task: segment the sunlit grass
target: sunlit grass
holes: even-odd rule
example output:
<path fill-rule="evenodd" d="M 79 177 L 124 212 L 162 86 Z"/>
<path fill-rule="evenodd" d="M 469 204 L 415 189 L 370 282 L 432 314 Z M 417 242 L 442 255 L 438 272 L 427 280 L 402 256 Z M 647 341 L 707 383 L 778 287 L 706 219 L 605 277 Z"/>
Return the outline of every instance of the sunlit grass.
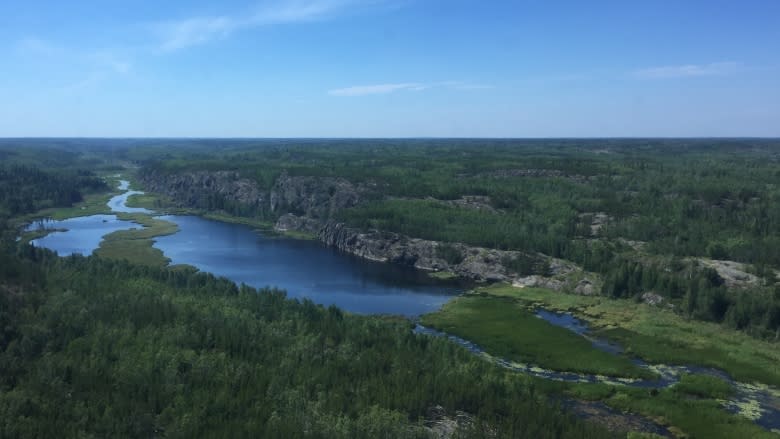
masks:
<path fill-rule="evenodd" d="M 130 220 L 139 224 L 139 228 L 128 230 L 122 230 L 114 232 L 105 236 L 94 253 L 101 257 L 115 259 L 123 259 L 135 263 L 143 265 L 166 266 L 170 260 L 164 256 L 162 251 L 153 247 L 153 238 L 175 233 L 179 230 L 176 224 L 156 218 L 146 214 L 132 213 L 118 213 L 118 217 L 123 220 Z"/>
<path fill-rule="evenodd" d="M 520 304 L 505 298 L 467 295 L 455 299 L 446 304 L 440 311 L 421 317 L 422 324 L 453 334 L 474 342 L 490 353 L 510 360 L 555 370 L 628 377 L 650 377 L 652 374 L 632 364 L 628 359 L 594 349 L 588 340 L 563 328 L 555 326 L 537 317 Z"/>
<path fill-rule="evenodd" d="M 685 319 L 668 309 L 659 308 L 630 300 L 616 300 L 600 297 L 571 295 L 538 288 L 518 288 L 505 285 L 497 285 L 477 290 L 487 294 L 513 298 L 528 304 L 538 304 L 552 310 L 569 311 L 589 322 L 597 335 L 614 340 L 623 345 L 627 352 L 638 356 L 650 362 L 664 363 L 691 364 L 714 367 L 724 370 L 740 381 L 751 381 L 780 386 L 780 344 L 756 339 L 717 324 Z"/>

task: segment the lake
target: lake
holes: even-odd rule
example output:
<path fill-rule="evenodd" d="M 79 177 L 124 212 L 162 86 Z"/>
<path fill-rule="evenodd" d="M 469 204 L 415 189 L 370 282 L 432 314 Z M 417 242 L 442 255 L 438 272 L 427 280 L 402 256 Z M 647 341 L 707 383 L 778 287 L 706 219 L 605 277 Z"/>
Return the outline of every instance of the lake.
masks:
<path fill-rule="evenodd" d="M 272 286 L 286 290 L 289 297 L 306 298 L 323 305 L 334 304 L 348 311 L 365 314 L 392 314 L 415 316 L 436 310 L 453 296 L 463 291 L 463 286 L 432 279 L 424 273 L 408 267 L 370 261 L 337 251 L 318 242 L 265 235 L 247 226 L 214 221 L 195 216 L 162 216 L 158 218 L 176 223 L 181 230 L 175 234 L 156 238 L 155 246 L 171 259 L 171 264 L 188 264 L 204 271 L 255 287 Z M 63 256 L 79 253 L 88 255 L 97 248 L 104 235 L 116 231 L 140 226 L 132 222 L 119 220 L 113 215 L 94 215 L 60 221 L 43 221 L 32 224 L 28 229 L 34 230 L 40 227 L 57 230 L 44 237 L 32 241 L 33 245 L 48 248 Z M 150 212 L 145 209 L 130 208 L 125 205 L 128 196 L 140 192 L 128 191 L 111 199 L 108 204 L 114 212 Z M 127 190 L 128 186 L 123 181 L 120 189 Z"/>

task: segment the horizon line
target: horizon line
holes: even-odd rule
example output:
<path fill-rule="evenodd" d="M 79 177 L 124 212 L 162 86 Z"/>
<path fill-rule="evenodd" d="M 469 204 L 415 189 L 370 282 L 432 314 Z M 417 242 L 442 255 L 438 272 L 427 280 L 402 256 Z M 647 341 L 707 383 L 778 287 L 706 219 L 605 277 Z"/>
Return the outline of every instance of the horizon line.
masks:
<path fill-rule="evenodd" d="M 0 136 L 0 140 L 126 140 L 594 140 L 598 139 L 609 140 L 676 140 L 703 139 L 726 140 L 780 140 L 780 135 L 776 136 L 529 136 L 525 137 L 487 136 L 385 136 L 321 137 L 269 137 L 235 136 L 154 136 L 147 137 L 139 136 Z"/>

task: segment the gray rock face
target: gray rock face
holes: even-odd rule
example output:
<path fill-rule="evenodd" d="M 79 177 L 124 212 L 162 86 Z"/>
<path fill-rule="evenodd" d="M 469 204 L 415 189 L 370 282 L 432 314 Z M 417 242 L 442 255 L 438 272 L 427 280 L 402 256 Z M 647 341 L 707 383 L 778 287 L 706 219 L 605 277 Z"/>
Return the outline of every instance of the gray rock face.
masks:
<path fill-rule="evenodd" d="M 760 284 L 760 278 L 752 274 L 747 272 L 747 267 L 745 264 L 733 261 L 723 260 L 714 260 L 703 258 L 698 258 L 697 261 L 704 266 L 715 269 L 720 277 L 723 279 L 727 287 L 732 288 L 747 287 Z"/>
<path fill-rule="evenodd" d="M 321 228 L 322 225 L 320 221 L 311 218 L 303 217 L 299 217 L 292 214 L 284 214 L 279 218 L 274 227 L 275 230 L 280 232 L 295 231 L 307 232 L 308 233 L 317 234 Z"/>
<path fill-rule="evenodd" d="M 521 252 L 499 250 L 469 246 L 459 243 L 449 243 L 445 244 L 435 241 L 407 237 L 399 234 L 374 230 L 365 232 L 358 229 L 351 228 L 342 223 L 330 221 L 319 230 L 318 237 L 321 241 L 328 245 L 361 257 L 377 261 L 401 264 L 429 271 L 447 271 L 467 279 L 482 282 L 512 281 L 518 275 L 506 268 L 502 262 L 508 258 L 517 258 Z M 558 290 L 564 288 L 565 283 L 560 280 L 534 276 L 541 280 L 538 284 Z M 446 245 L 448 253 L 456 252 L 460 254 L 460 261 L 456 263 L 447 261 L 437 249 Z M 564 270 L 562 261 L 552 259 L 554 265 L 559 267 L 559 272 L 570 274 L 572 269 Z"/>
<path fill-rule="evenodd" d="M 522 288 L 527 287 L 534 287 L 545 288 L 557 291 L 560 291 L 564 289 L 565 284 L 562 280 L 536 275 L 532 275 L 515 279 L 512 283 L 513 286 Z"/>
<path fill-rule="evenodd" d="M 254 208 L 262 208 L 268 203 L 268 194 L 260 190 L 255 182 L 249 179 L 241 178 L 237 172 L 229 171 L 218 171 L 214 172 L 201 171 L 177 174 L 163 175 L 148 173 L 141 175 L 141 181 L 146 190 L 166 195 L 181 207 L 190 207 L 209 208 L 217 196 L 222 202 L 226 201 Z"/>
<path fill-rule="evenodd" d="M 192 207 L 212 209 L 216 206 L 224 205 L 240 206 L 250 212 L 268 212 L 274 217 L 290 213 L 324 221 L 328 219 L 338 210 L 354 206 L 360 199 L 360 189 L 343 179 L 323 177 L 290 176 L 283 172 L 270 190 L 262 190 L 254 180 L 241 177 L 236 171 L 198 171 L 185 173 L 162 175 L 149 172 L 141 175 L 141 182 L 148 191 L 165 194 L 181 207 Z"/>
<path fill-rule="evenodd" d="M 660 306 L 665 302 L 665 298 L 656 293 L 652 292 L 646 292 L 641 295 L 642 301 L 647 304 L 655 306 Z"/>
<path fill-rule="evenodd" d="M 162 175 L 147 172 L 140 177 L 146 190 L 167 195 L 180 206 L 213 209 L 219 204 L 237 206 L 246 211 L 278 218 L 274 228 L 279 231 L 301 231 L 314 234 L 325 244 L 367 259 L 405 265 L 428 271 L 446 271 L 478 282 L 516 281 L 520 276 L 504 266 L 503 261 L 518 258 L 523 253 L 468 246 L 460 243 L 445 243 L 409 237 L 395 233 L 375 230 L 363 231 L 332 220 L 338 211 L 357 205 L 368 188 L 356 186 L 341 178 L 280 175 L 269 190 L 262 190 L 255 181 L 241 177 L 236 171 L 198 172 Z M 581 278 L 582 271 L 572 263 L 540 255 L 534 256 L 548 259 L 551 277 L 532 276 L 533 284 L 557 290 L 579 288 L 580 294 L 589 294 L 592 289 L 591 283 L 577 285 L 570 280 L 575 277 Z M 474 197 L 469 203 L 488 203 L 483 199 Z"/>
<path fill-rule="evenodd" d="M 332 217 L 337 211 L 356 205 L 360 199 L 358 189 L 348 181 L 343 179 L 326 177 L 290 176 L 282 174 L 277 180 L 270 192 L 269 199 L 271 212 L 277 213 L 282 212 L 287 212 L 306 217 L 325 220 Z"/>
<path fill-rule="evenodd" d="M 589 296 L 595 294 L 596 292 L 594 285 L 590 281 L 586 279 L 582 279 L 582 280 L 578 282 L 574 289 L 574 293 L 576 294 Z"/>

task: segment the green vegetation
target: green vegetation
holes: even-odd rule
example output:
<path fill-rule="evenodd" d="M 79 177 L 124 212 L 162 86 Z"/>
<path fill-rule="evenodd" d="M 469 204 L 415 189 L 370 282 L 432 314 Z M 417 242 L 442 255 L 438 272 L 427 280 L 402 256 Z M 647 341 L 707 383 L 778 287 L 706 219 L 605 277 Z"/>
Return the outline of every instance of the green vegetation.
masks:
<path fill-rule="evenodd" d="M 169 261 L 159 249 L 153 248 L 153 238 L 172 234 L 178 231 L 176 224 L 155 218 L 146 214 L 132 213 L 134 214 L 122 213 L 116 215 L 119 219 L 132 221 L 142 226 L 136 229 L 116 231 L 104 237 L 95 253 L 100 257 L 115 259 L 123 259 L 138 264 L 145 265 L 166 266 Z"/>
<path fill-rule="evenodd" d="M 153 210 L 168 206 L 169 204 L 162 201 L 161 196 L 156 194 L 135 194 L 128 197 L 126 203 L 127 207 L 140 208 L 144 208 Z"/>
<path fill-rule="evenodd" d="M 735 393 L 730 384 L 717 377 L 704 375 L 686 374 L 681 377 L 680 382 L 673 387 L 674 391 L 703 398 L 718 399 L 725 399 Z"/>
<path fill-rule="evenodd" d="M 104 212 L 108 210 L 105 204 L 108 200 L 103 193 L 109 189 L 104 181 L 88 171 L 74 171 L 66 173 L 47 172 L 37 168 L 3 163 L 0 167 L 0 218 L 36 213 L 38 217 L 45 216 L 57 219 L 67 216 L 78 216 Z"/>
<path fill-rule="evenodd" d="M 437 272 L 430 272 L 429 271 L 428 276 L 435 279 L 444 280 L 453 280 L 458 278 L 457 274 L 445 271 L 439 271 Z"/>
<path fill-rule="evenodd" d="M 430 407 L 441 405 L 452 416 L 459 409 L 473 416 L 474 422 L 459 433 L 466 437 L 591 438 L 614 437 L 611 433 L 564 413 L 525 378 L 489 365 L 446 341 L 413 335 L 408 321 L 347 315 L 335 307 L 324 308 L 309 301 L 287 300 L 283 292 L 268 289 L 259 291 L 183 267 L 166 268 L 131 263 L 126 260 L 149 260 L 145 251 L 128 258 L 158 235 L 174 231 L 170 224 L 142 215 L 122 215 L 147 227 L 110 235 L 99 256 L 58 258 L 51 252 L 14 241 L 21 212 L 0 203 L 0 437 L 312 437 L 430 437 L 423 423 Z M 50 207 L 67 209 L 69 201 L 61 200 Z"/>
<path fill-rule="evenodd" d="M 523 306 L 512 300 L 488 296 L 467 295 L 451 300 L 439 311 L 422 317 L 420 323 L 461 337 L 476 343 L 492 354 L 518 362 L 555 370 L 627 377 L 647 377 L 653 376 L 632 364 L 628 359 L 616 356 L 594 349 L 589 341 L 564 328 L 557 327 L 538 318 Z"/>
<path fill-rule="evenodd" d="M 302 437 L 314 431 L 321 437 L 428 437 L 419 420 L 425 417 L 429 406 L 442 405 L 450 413 L 460 409 L 477 417 L 469 436 L 478 436 L 487 427 L 499 437 L 610 437 L 608 433 L 562 413 L 534 391 L 523 377 L 508 373 L 482 361 L 445 341 L 412 335 L 408 323 L 377 318 L 346 315 L 335 307 L 325 308 L 312 303 L 287 300 L 282 292 L 271 290 L 258 291 L 204 274 L 132 265 L 96 257 L 55 258 L 47 252 L 28 248 L 30 259 L 14 259 L 3 253 L 4 284 L 0 290 L 3 330 L 0 347 L 0 433 L 3 437 L 152 436 L 162 431 L 174 437 Z"/>
<path fill-rule="evenodd" d="M 778 437 L 753 423 L 749 417 L 727 413 L 723 407 L 720 398 L 726 391 L 722 381 L 718 383 L 711 381 L 712 377 L 699 378 L 701 375 L 691 375 L 683 379 L 690 383 L 695 383 L 687 389 L 702 394 L 710 392 L 715 397 L 694 395 L 680 391 L 679 384 L 666 389 L 644 389 L 598 383 L 594 384 L 568 383 L 537 379 L 534 384 L 538 390 L 551 394 L 562 394 L 578 400 L 599 401 L 620 412 L 624 411 L 641 415 L 667 427 L 678 438 L 709 438 L 716 439 L 749 438 L 775 438 Z M 729 387 L 728 392 L 733 392 Z"/>
<path fill-rule="evenodd" d="M 527 311 L 528 307 L 540 304 L 556 303 L 566 310 L 593 310 L 582 305 L 580 301 L 599 300 L 612 304 L 616 302 L 561 294 L 539 289 L 503 287 L 480 288 L 480 293 L 466 295 L 450 302 L 441 311 L 422 317 L 422 323 L 465 338 L 478 344 L 488 352 L 508 359 L 538 364 L 546 368 L 591 373 L 600 373 L 620 367 L 622 372 L 628 363 L 624 358 L 604 353 L 593 348 L 587 340 L 565 329 L 550 325 Z M 703 375 L 684 375 L 677 384 L 667 389 L 651 390 L 601 383 L 594 384 L 535 381 L 538 388 L 549 393 L 562 393 L 577 399 L 602 401 L 610 407 L 644 415 L 670 426 L 682 436 L 716 438 L 749 437 L 772 437 L 772 435 L 743 417 L 726 413 L 720 402 L 735 393 L 730 385 L 719 378 Z M 684 362 L 700 359 L 694 351 Z M 666 313 L 683 323 L 679 316 L 667 311 Z M 603 315 L 604 320 L 618 317 L 615 315 Z M 662 327 L 669 323 L 665 319 L 658 323 Z M 724 333 L 728 330 L 709 324 Z M 697 326 L 708 326 L 700 322 L 693 322 Z M 768 377 L 767 370 L 757 370 Z M 641 350 L 632 352 L 644 357 Z M 753 344 L 756 340 L 743 336 Z M 549 303 L 541 299 L 553 298 Z M 658 337 L 660 344 L 666 339 Z M 743 367 L 747 364 L 740 364 L 733 367 Z M 628 308 L 628 302 L 622 306 Z"/>
<path fill-rule="evenodd" d="M 728 384 L 712 376 L 688 375 L 670 389 L 646 390 L 604 382 L 594 384 L 545 381 L 502 370 L 443 340 L 414 336 L 406 320 L 349 315 L 338 310 L 286 299 L 280 291 L 247 289 L 185 267 L 163 267 L 167 261 L 152 245 L 154 237 L 175 231 L 171 224 L 143 215 L 124 216 L 147 227 L 110 234 L 93 257 L 54 258 L 52 254 L 15 241 L 19 225 L 36 215 L 58 218 L 106 212 L 112 176 L 121 169 L 136 168 L 139 177 L 208 171 L 231 171 L 268 192 L 281 175 L 335 178 L 353 185 L 361 202 L 328 217 L 358 228 L 374 228 L 442 242 L 435 254 L 452 265 L 464 261 L 458 243 L 524 252 L 501 261 L 514 275 L 549 274 L 561 268 L 543 255 L 571 260 L 593 274 L 598 296 L 578 296 L 534 288 L 487 287 L 449 303 L 440 312 L 423 317 L 423 323 L 475 341 L 491 354 L 552 369 L 632 377 L 648 375 L 625 358 L 594 350 L 586 339 L 540 320 L 529 311 L 538 306 L 571 313 L 588 321 L 595 335 L 620 342 L 628 353 L 654 363 L 694 364 L 722 369 L 740 381 L 780 386 L 780 288 L 774 271 L 780 268 L 780 143 L 774 140 L 506 140 L 220 141 L 200 140 L 98 141 L 54 140 L 0 142 L 0 418 L 0 437 L 132 437 L 319 436 L 326 437 L 424 437 L 428 408 L 441 404 L 449 415 L 460 409 L 476 418 L 465 437 L 607 437 L 611 434 L 569 415 L 549 402 L 561 397 L 597 401 L 660 421 L 682 437 L 770 437 L 748 418 L 756 413 L 756 402 L 743 403 L 742 416 L 727 413 L 720 403 L 734 392 Z M 242 204 L 214 192 L 201 191 L 184 201 L 154 194 L 132 197 L 129 204 L 172 213 L 196 214 L 268 230 L 284 211 L 260 203 Z M 696 261 L 702 258 L 742 261 L 758 279 L 731 285 L 718 272 Z M 642 304 L 638 298 L 649 291 L 666 299 L 661 308 Z"/>
<path fill-rule="evenodd" d="M 157 145 L 150 141 L 124 152 L 125 158 L 142 164 L 139 175 L 167 175 L 203 171 L 229 171 L 256 184 L 259 190 L 270 191 L 279 175 L 339 178 L 348 181 L 361 191 L 361 203 L 333 214 L 353 227 L 381 229 L 419 238 L 544 254 L 569 260 L 602 277 L 604 295 L 619 298 L 636 297 L 649 290 L 661 295 L 686 317 L 716 322 L 759 338 L 780 340 L 780 289 L 774 272 L 780 267 L 780 189 L 778 185 L 778 141 L 757 139 L 577 140 L 446 140 L 285 141 L 175 142 Z M 270 210 L 266 203 L 242 204 L 214 191 L 187 195 L 192 207 L 273 223 L 285 210 Z M 747 283 L 740 289 L 728 288 L 721 279 L 696 264 L 695 257 L 741 261 L 762 279 Z M 506 260 L 509 269 L 519 274 L 545 274 L 549 268 L 540 260 Z M 453 202 L 480 196 L 480 206 Z M 453 252 L 442 254 L 448 261 L 457 261 L 460 256 Z"/>
<path fill-rule="evenodd" d="M 515 299 L 528 306 L 540 305 L 548 309 L 559 311 L 568 311 L 588 322 L 596 336 L 613 340 L 622 345 L 627 353 L 638 356 L 651 363 L 692 364 L 717 368 L 725 371 L 739 381 L 756 382 L 780 386 L 780 350 L 775 343 L 758 340 L 715 324 L 686 319 L 671 311 L 625 299 L 613 300 L 601 297 L 593 297 L 562 294 L 539 288 L 517 288 L 501 284 L 477 290 L 484 294 Z"/>
<path fill-rule="evenodd" d="M 722 407 L 720 402 L 712 399 L 693 399 L 682 396 L 673 388 L 654 393 L 639 389 L 624 388 L 615 391 L 614 395 L 603 401 L 608 405 L 617 409 L 643 414 L 663 421 L 673 426 L 672 431 L 677 431 L 679 436 L 695 438 L 776 438 L 777 436 L 759 427 L 748 419 L 726 413 Z"/>

